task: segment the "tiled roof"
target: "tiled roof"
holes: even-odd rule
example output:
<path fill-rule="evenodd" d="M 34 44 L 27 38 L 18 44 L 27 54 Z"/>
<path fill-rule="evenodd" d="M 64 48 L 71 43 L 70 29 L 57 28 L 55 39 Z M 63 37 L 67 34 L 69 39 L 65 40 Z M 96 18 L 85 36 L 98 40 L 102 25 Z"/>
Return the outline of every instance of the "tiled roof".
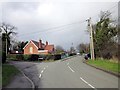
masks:
<path fill-rule="evenodd" d="M 47 45 L 45 48 L 45 50 L 48 50 L 49 52 L 53 51 L 54 47 L 54 45 Z"/>
<path fill-rule="evenodd" d="M 33 43 L 38 47 L 39 47 L 39 43 L 36 41 L 32 40 Z"/>
<path fill-rule="evenodd" d="M 43 50 L 48 50 L 49 52 L 53 51 L 54 47 L 54 45 L 48 45 L 46 46 L 43 42 L 42 45 L 43 49 L 41 50 L 45 49 Z M 32 41 L 39 49 L 39 42 L 32 40 Z"/>

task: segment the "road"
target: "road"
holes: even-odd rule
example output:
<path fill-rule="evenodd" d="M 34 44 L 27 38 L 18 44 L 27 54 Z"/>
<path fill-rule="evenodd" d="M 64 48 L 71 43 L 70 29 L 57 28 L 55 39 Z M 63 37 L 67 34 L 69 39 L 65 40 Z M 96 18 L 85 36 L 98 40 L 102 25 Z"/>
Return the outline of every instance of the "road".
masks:
<path fill-rule="evenodd" d="M 34 83 L 37 88 L 89 88 L 97 90 L 99 88 L 118 88 L 118 79 L 117 77 L 102 71 L 89 66 L 82 62 L 83 58 L 81 56 L 77 56 L 70 59 L 62 61 L 60 60 L 53 62 L 41 62 L 43 63 L 35 62 L 37 63 L 29 62 L 12 62 L 15 66 L 21 69 Z"/>

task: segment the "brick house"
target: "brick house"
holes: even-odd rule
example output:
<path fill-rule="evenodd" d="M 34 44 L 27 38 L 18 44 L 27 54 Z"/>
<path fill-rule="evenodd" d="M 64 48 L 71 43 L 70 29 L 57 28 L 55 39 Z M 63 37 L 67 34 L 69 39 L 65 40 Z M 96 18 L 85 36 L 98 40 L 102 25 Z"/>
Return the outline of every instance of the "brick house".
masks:
<path fill-rule="evenodd" d="M 25 46 L 23 49 L 24 49 L 24 54 L 45 54 L 54 53 L 54 45 L 49 45 L 47 41 L 46 40 L 46 44 L 42 43 L 42 40 L 39 40 L 39 42 L 32 40 L 30 40 Z"/>

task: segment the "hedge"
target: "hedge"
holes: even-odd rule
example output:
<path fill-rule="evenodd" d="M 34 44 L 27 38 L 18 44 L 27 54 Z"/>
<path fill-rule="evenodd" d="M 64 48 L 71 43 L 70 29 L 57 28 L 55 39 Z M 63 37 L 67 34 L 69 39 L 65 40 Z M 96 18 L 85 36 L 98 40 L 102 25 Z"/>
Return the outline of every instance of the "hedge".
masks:
<path fill-rule="evenodd" d="M 52 60 L 50 59 L 54 60 L 58 60 L 61 59 L 61 55 L 59 54 L 60 55 L 56 54 L 54 55 L 50 54 L 44 55 L 33 54 L 29 55 L 19 54 L 8 54 L 7 57 L 8 60 L 16 60 L 21 61 L 19 60 L 28 61 L 34 61 L 38 60 L 39 57 L 42 57 L 44 61 L 45 60 Z"/>

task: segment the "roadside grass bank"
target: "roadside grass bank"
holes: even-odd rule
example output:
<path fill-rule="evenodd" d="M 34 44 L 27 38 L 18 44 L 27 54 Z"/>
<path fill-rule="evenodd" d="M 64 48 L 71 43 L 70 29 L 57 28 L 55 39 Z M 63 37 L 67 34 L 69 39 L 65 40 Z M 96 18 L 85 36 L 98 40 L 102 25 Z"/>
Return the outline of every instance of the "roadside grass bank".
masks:
<path fill-rule="evenodd" d="M 15 67 L 15 66 L 7 64 L 3 64 L 2 67 L 2 86 L 4 87 L 8 84 L 9 84 L 13 77 L 19 73 L 21 72 Z"/>
<path fill-rule="evenodd" d="M 105 60 L 97 59 L 95 60 L 88 60 L 86 63 L 90 65 L 94 66 L 101 69 L 112 72 L 116 74 L 120 74 L 120 68 L 119 70 L 120 64 L 119 62 L 115 63 L 117 62 L 111 62 L 111 60 Z M 114 60 L 113 59 L 113 61 L 114 61 Z"/>

